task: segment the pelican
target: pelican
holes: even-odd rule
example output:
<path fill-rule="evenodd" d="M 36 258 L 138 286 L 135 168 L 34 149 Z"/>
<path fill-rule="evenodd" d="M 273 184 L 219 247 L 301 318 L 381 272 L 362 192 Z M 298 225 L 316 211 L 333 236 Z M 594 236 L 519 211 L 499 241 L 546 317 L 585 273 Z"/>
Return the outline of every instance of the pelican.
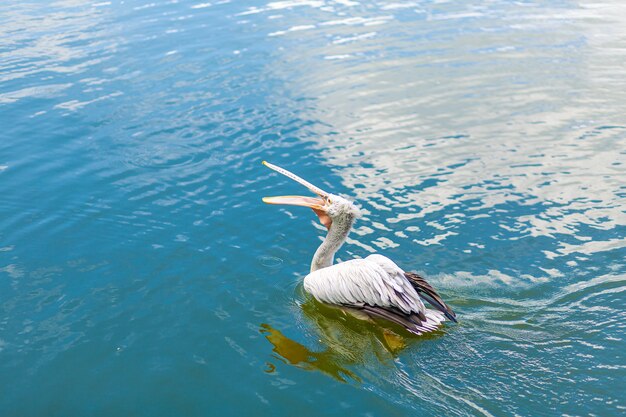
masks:
<path fill-rule="evenodd" d="M 300 206 L 311 208 L 328 231 L 326 237 L 313 256 L 310 272 L 304 279 L 303 285 L 305 290 L 321 303 L 346 309 L 363 318 L 381 318 L 397 324 L 413 334 L 419 335 L 436 330 L 447 319 L 457 323 L 456 316 L 430 284 L 417 274 L 404 271 L 388 258 L 379 254 L 374 254 L 362 259 L 354 259 L 333 265 L 334 256 L 346 240 L 355 220 L 360 216 L 360 209 L 347 199 L 327 192 L 283 168 L 263 161 L 264 165 L 273 170 L 294 180 L 308 189 L 318 197 L 294 196 L 266 197 L 262 201 L 268 204 L 278 204 Z M 422 299 L 432 305 L 436 310 L 426 308 Z"/>

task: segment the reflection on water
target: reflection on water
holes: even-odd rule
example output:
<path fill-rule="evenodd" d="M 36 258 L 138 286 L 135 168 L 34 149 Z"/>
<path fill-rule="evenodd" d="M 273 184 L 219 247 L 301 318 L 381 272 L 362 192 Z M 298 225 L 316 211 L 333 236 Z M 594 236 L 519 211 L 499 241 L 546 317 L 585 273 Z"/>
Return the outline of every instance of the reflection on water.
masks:
<path fill-rule="evenodd" d="M 306 370 L 317 370 L 327 374 L 341 382 L 346 382 L 345 376 L 360 381 L 353 373 L 341 366 L 341 362 L 337 360 L 335 352 L 331 351 L 317 352 L 313 352 L 303 345 L 286 337 L 279 331 L 264 323 L 261 327 L 261 331 L 270 343 L 274 346 L 273 351 L 289 363 Z M 274 372 L 275 367 L 271 364 L 268 372 Z"/>
<path fill-rule="evenodd" d="M 373 323 L 363 321 L 342 310 L 323 305 L 311 299 L 307 299 L 301 306 L 303 313 L 317 333 L 322 350 L 318 352 L 312 350 L 294 340 L 290 339 L 278 330 L 265 323 L 261 325 L 261 332 L 274 347 L 274 352 L 289 363 L 307 370 L 317 370 L 327 374 L 344 383 L 346 376 L 361 383 L 360 378 L 348 369 L 353 366 L 363 366 L 369 361 L 375 358 L 383 363 L 392 360 L 416 338 L 409 335 L 405 332 L 401 335 L 388 328 L 377 325 Z"/>
<path fill-rule="evenodd" d="M 326 160 L 343 168 L 337 171 L 349 192 L 376 209 L 389 208 L 373 226 L 377 234 L 370 250 L 394 248 L 402 238 L 424 246 L 444 244 L 460 239 L 458 226 L 478 215 L 493 214 L 515 207 L 522 208 L 497 222 L 503 230 L 517 232 L 520 236 L 557 238 L 544 251 L 548 257 L 563 256 L 568 248 L 585 253 L 586 228 L 612 229 L 624 224 L 624 214 L 618 210 L 622 181 L 616 180 L 625 162 L 620 143 L 626 131 L 622 113 L 624 95 L 604 93 L 616 84 L 626 88 L 619 65 L 626 43 L 622 32 L 610 41 L 598 42 L 597 18 L 617 24 L 624 5 L 591 5 L 572 10 L 567 3 L 551 6 L 527 4 L 523 7 L 501 2 L 500 7 L 446 2 L 424 2 L 393 5 L 381 2 L 366 8 L 359 3 L 326 5 L 304 2 L 298 5 L 316 9 L 315 13 L 283 16 L 290 26 L 307 30 L 285 30 L 285 61 L 299 69 L 303 77 L 293 77 L 290 66 L 284 81 L 304 96 L 317 97 L 311 116 L 334 127 L 334 131 L 314 138 Z M 397 232 L 380 237 L 383 223 L 392 223 Z M 483 244 L 470 241 L 458 249 L 474 251 Z M 618 47 L 617 56 L 609 56 L 599 69 L 597 55 L 606 56 Z M 598 115 L 585 113 L 591 102 L 603 110 Z M 550 207 L 537 214 L 531 209 L 540 203 Z M 419 234 L 409 228 L 422 219 Z M 326 54 L 342 60 L 315 59 Z M 351 17 L 336 20 L 339 10 Z M 273 13 L 274 6 L 254 12 Z M 543 274 L 537 267 L 530 275 Z"/>
<path fill-rule="evenodd" d="M 234 2 L 193 0 L 62 0 L 47 2 L 4 1 L 0 7 L 0 366 L 0 415 L 293 415 L 293 410 L 332 415 L 623 415 L 626 263 L 625 166 L 626 41 L 624 1 L 601 2 L 308 0 Z M 392 328 L 386 331 L 307 301 L 298 289 L 320 235 L 309 212 L 284 210 L 282 216 L 261 204 L 261 197 L 295 185 L 272 177 L 259 163 L 266 158 L 326 188 L 356 199 L 366 212 L 338 257 L 340 261 L 381 251 L 406 269 L 423 273 L 459 315 L 460 322 L 431 337 L 409 338 Z"/>

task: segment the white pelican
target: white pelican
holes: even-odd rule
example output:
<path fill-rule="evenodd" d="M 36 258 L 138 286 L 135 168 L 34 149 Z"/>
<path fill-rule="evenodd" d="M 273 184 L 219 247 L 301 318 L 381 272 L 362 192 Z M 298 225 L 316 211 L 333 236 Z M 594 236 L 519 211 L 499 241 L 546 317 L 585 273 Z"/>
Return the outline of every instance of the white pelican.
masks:
<path fill-rule="evenodd" d="M 263 201 L 269 204 L 283 204 L 310 207 L 328 230 L 327 236 L 313 256 L 310 272 L 304 279 L 304 289 L 320 302 L 349 309 L 356 312 L 361 316 L 382 318 L 400 325 L 410 332 L 418 335 L 435 330 L 445 321 L 445 317 L 456 322 L 456 315 L 445 303 L 434 289 L 421 277 L 414 273 L 404 271 L 388 258 L 377 253 L 362 259 L 355 259 L 333 265 L 334 256 L 345 241 L 356 218 L 360 216 L 360 210 L 351 202 L 339 196 L 326 192 L 294 174 L 282 168 L 264 161 L 265 166 L 286 176 L 307 187 L 316 197 L 293 196 L 265 197 Z M 425 309 L 421 297 L 438 310 Z"/>

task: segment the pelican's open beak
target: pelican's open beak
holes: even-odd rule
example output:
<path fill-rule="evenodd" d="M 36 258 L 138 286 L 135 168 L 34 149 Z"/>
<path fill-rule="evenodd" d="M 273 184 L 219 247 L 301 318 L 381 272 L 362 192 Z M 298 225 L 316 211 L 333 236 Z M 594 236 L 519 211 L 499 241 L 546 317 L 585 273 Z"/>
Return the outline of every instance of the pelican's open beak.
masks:
<path fill-rule="evenodd" d="M 330 228 L 332 221 L 326 212 L 330 202 L 328 193 L 296 175 L 282 168 L 264 161 L 263 164 L 269 168 L 286 176 L 307 187 L 309 190 L 318 195 L 318 197 L 296 196 L 288 196 L 266 197 L 262 199 L 266 204 L 285 205 L 291 205 L 308 207 L 312 209 L 320 219 L 320 221 L 325 227 Z"/>
<path fill-rule="evenodd" d="M 274 197 L 265 197 L 261 200 L 267 204 L 284 205 L 291 205 L 308 207 L 314 209 L 320 210 L 324 210 L 325 201 L 321 198 L 310 197 L 302 196 L 278 196 Z"/>

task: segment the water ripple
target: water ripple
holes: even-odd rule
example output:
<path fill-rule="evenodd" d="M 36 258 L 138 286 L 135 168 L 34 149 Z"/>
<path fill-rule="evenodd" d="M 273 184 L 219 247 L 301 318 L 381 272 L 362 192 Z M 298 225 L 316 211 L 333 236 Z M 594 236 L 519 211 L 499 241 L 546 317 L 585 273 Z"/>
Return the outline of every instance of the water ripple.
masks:
<path fill-rule="evenodd" d="M 0 407 L 23 415 L 60 414 L 257 414 L 292 415 L 294 408 L 355 415 L 616 415 L 623 411 L 625 250 L 624 169 L 624 6 L 616 3 L 424 2 L 288 0 L 251 3 L 143 0 L 137 2 L 62 0 L 47 4 L 8 1 L 0 15 L 0 121 L 0 241 L 0 381 L 6 389 Z M 422 272 L 459 314 L 460 323 L 428 337 L 412 339 L 328 312 L 306 299 L 300 284 L 323 229 L 306 210 L 265 208 L 260 198 L 278 192 L 303 192 L 297 185 L 262 169 L 263 158 L 286 167 L 326 189 L 354 198 L 365 213 L 337 259 L 344 260 L 382 251 L 404 268 Z"/>

